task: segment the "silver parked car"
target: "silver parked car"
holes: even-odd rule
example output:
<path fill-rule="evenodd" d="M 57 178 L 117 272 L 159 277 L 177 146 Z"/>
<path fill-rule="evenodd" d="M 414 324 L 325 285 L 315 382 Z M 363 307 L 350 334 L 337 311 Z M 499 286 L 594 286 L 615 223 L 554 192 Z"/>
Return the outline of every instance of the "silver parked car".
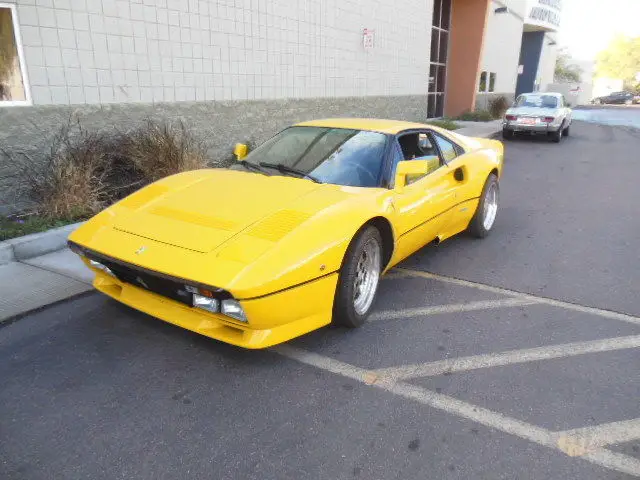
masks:
<path fill-rule="evenodd" d="M 503 138 L 507 139 L 512 138 L 515 133 L 522 132 L 548 135 L 556 142 L 560 142 L 563 136 L 568 136 L 572 119 L 572 111 L 568 106 L 562 94 L 547 92 L 521 94 L 513 106 L 506 111 L 503 120 Z"/>

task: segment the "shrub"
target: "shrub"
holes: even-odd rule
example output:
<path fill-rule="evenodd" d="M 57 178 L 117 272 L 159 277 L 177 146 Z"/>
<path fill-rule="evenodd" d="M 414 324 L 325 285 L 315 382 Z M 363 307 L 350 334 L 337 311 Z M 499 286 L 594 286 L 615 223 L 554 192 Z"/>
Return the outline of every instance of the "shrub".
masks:
<path fill-rule="evenodd" d="M 492 116 L 490 112 L 486 110 L 477 110 L 472 112 L 466 112 L 462 114 L 455 118 L 455 120 L 466 121 L 486 122 L 493 120 Z"/>
<path fill-rule="evenodd" d="M 61 219 L 69 222 L 91 216 L 107 206 L 149 183 L 172 174 L 207 166 L 203 143 L 195 139 L 181 122 L 174 124 L 147 119 L 142 125 L 128 132 L 108 131 L 93 132 L 85 129 L 80 122 L 71 118 L 60 128 L 53 138 L 44 140 L 51 145 L 44 155 L 34 155 L 30 152 L 0 147 L 0 153 L 8 158 L 9 163 L 16 166 L 16 172 L 12 177 L 16 197 L 30 200 L 33 206 L 27 213 L 34 214 L 46 221 Z"/>
<path fill-rule="evenodd" d="M 489 101 L 489 111 L 491 115 L 494 119 L 498 119 L 502 118 L 504 114 L 510 105 L 506 97 L 502 96 L 498 96 Z"/>
<path fill-rule="evenodd" d="M 85 130 L 80 124 L 69 119 L 68 123 L 63 125 L 53 138 L 49 149 L 40 160 L 34 158 L 29 152 L 1 150 L 16 166 L 17 170 L 14 187 L 18 195 L 22 195 L 33 202 L 35 212 L 45 218 L 60 218 L 72 220 L 89 216 L 99 211 L 109 200 L 112 194 L 109 187 L 104 180 L 109 168 L 109 152 L 113 151 L 114 141 L 106 135 Z"/>
<path fill-rule="evenodd" d="M 425 123 L 432 125 L 448 130 L 455 130 L 460 128 L 460 125 L 454 122 L 453 120 L 444 118 L 446 119 L 430 120 Z"/>
<path fill-rule="evenodd" d="M 135 169 L 147 181 L 151 182 L 176 173 L 207 167 L 206 151 L 202 142 L 194 138 L 187 129 L 182 121 L 175 123 L 170 123 L 163 121 L 157 121 L 147 118 L 141 126 L 131 131 L 121 135 L 122 141 L 122 155 Z"/>

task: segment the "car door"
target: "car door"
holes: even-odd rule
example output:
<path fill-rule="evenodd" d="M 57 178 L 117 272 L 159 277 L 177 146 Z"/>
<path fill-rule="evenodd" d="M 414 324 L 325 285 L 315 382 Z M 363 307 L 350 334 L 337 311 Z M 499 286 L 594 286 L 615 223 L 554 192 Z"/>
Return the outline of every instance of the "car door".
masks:
<path fill-rule="evenodd" d="M 402 156 L 401 161 L 415 159 L 434 159 L 434 169 L 422 177 L 415 179 L 403 189 L 402 193 L 394 192 L 393 201 L 396 217 L 397 247 L 395 256 L 399 259 L 404 258 L 443 234 L 450 218 L 451 211 L 456 203 L 456 191 L 460 184 L 456 179 L 454 170 L 447 165 L 446 157 L 436 143 L 437 139 L 432 131 L 411 132 L 411 136 L 417 134 L 428 140 L 431 147 L 430 155 L 407 158 L 407 152 L 402 150 L 396 140 L 396 155 L 400 152 Z"/>
<path fill-rule="evenodd" d="M 572 111 L 569 107 L 567 102 L 564 96 L 561 96 L 559 100 L 559 115 L 562 117 L 564 126 L 565 128 L 570 125 L 571 121 Z"/>

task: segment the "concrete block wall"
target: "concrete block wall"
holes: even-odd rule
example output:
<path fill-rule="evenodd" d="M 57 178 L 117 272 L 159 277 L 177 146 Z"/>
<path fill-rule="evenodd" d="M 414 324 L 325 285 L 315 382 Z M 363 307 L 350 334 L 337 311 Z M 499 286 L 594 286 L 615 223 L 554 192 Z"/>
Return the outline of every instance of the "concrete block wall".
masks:
<path fill-rule="evenodd" d="M 476 104 L 475 106 L 476 110 L 488 110 L 491 101 L 499 97 L 504 97 L 507 101 L 510 106 L 515 100 L 515 96 L 514 92 L 496 92 L 494 93 L 490 93 L 478 94 L 476 98 Z"/>
<path fill-rule="evenodd" d="M 99 104 L 145 102 L 252 100 L 287 98 L 337 97 L 368 95 L 413 95 L 426 93 L 432 0 L 406 0 L 399 2 L 378 0 L 2 0 L 16 4 L 28 75 L 34 104 Z M 363 47 L 363 28 L 375 29 L 375 46 L 371 50 Z"/>
<path fill-rule="evenodd" d="M 521 0 L 495 0 L 491 2 L 480 71 L 495 72 L 496 76 L 495 88 L 493 93 L 512 97 L 516 89 L 516 84 L 518 76 L 518 67 L 521 45 L 521 41 L 524 23 L 525 3 Z M 491 92 L 486 94 L 478 94 L 477 104 L 484 106 L 493 95 Z M 496 9 L 507 6 L 508 12 L 502 13 L 495 13 Z M 487 74 L 487 84 L 490 79 Z"/>
<path fill-rule="evenodd" d="M 135 103 L 72 106 L 56 105 L 0 109 L 0 151 L 26 151 L 35 161 L 42 160 L 42 155 L 48 151 L 52 137 L 70 118 L 77 119 L 87 130 L 125 131 L 138 125 L 147 117 L 171 121 L 182 121 L 194 137 L 205 144 L 211 164 L 223 164 L 232 158 L 233 145 L 237 142 L 246 142 L 256 145 L 263 142 L 280 130 L 294 123 L 324 117 L 376 117 L 418 121 L 424 121 L 427 117 L 427 107 L 426 96 L 380 96 L 358 97 L 210 102 L 169 102 L 155 104 Z M 5 214 L 29 208 L 27 199 L 14 196 L 12 175 L 16 174 L 16 166 L 0 154 L 0 214 Z"/>
<path fill-rule="evenodd" d="M 555 32 L 547 32 L 544 37 L 543 44 L 538 67 L 538 74 L 536 80 L 536 84 L 541 92 L 542 91 L 548 90 L 548 85 L 554 83 L 556 61 L 558 52 L 557 35 Z"/>

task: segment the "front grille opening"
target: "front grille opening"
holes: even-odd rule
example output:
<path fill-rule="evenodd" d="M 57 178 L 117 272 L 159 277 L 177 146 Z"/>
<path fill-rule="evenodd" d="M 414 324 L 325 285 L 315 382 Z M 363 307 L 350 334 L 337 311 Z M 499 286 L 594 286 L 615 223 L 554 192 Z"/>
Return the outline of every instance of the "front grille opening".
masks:
<path fill-rule="evenodd" d="M 192 307 L 193 305 L 193 294 L 185 288 L 190 282 L 165 275 L 158 272 L 154 272 L 85 250 L 83 253 L 88 258 L 101 263 L 110 269 L 116 277 L 120 281 L 149 291 Z M 212 292 L 214 297 L 221 301 L 229 298 L 233 298 L 229 292 L 211 287 L 192 285 L 198 288 L 204 288 Z"/>

